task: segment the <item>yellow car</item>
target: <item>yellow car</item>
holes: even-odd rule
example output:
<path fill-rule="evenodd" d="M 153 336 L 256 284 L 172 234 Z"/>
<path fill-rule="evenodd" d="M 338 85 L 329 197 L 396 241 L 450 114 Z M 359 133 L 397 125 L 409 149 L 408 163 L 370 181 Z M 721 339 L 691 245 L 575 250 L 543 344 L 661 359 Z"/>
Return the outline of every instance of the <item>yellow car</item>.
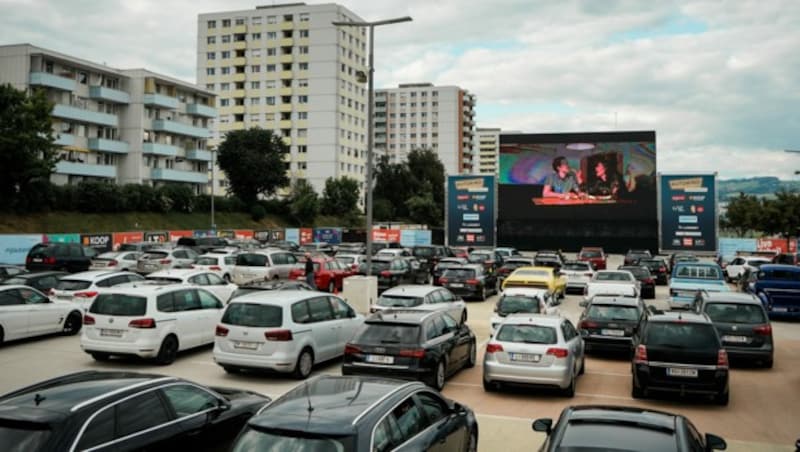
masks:
<path fill-rule="evenodd" d="M 548 289 L 554 296 L 554 298 L 563 298 L 566 291 L 567 278 L 561 274 L 556 272 L 554 268 L 529 266 L 527 267 L 520 267 L 510 274 L 503 282 L 502 290 L 513 287 L 531 287 Z"/>

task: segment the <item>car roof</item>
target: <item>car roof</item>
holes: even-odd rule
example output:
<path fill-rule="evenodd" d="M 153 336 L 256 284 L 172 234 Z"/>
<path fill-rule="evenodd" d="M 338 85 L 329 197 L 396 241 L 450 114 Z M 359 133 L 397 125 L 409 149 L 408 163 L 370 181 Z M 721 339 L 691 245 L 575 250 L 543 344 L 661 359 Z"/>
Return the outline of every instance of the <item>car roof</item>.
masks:
<path fill-rule="evenodd" d="M 300 301 L 320 296 L 331 296 L 331 294 L 316 291 L 302 290 L 286 290 L 284 291 L 258 291 L 246 294 L 236 298 L 230 302 L 279 305 L 284 306 Z"/>
<path fill-rule="evenodd" d="M 544 271 L 549 273 L 553 271 L 553 267 L 534 266 L 536 265 L 532 266 L 528 266 L 517 268 L 512 274 L 520 275 L 525 271 Z"/>
<path fill-rule="evenodd" d="M 461 269 L 474 270 L 479 270 L 484 268 L 481 264 L 463 263 L 453 267 L 449 267 L 445 270 L 457 270 Z"/>
<path fill-rule="evenodd" d="M 389 289 L 383 292 L 382 295 L 404 295 L 418 297 L 423 297 L 430 293 L 442 289 L 439 287 L 428 285 L 401 285 Z"/>
<path fill-rule="evenodd" d="M 334 258 L 345 257 L 355 257 L 353 258 L 360 257 L 366 257 L 366 255 L 365 254 L 351 253 L 337 253 Z"/>
<path fill-rule="evenodd" d="M 757 304 L 761 305 L 761 301 L 753 295 L 749 293 L 735 292 L 719 292 L 713 291 L 711 292 L 704 292 L 704 300 L 708 302 L 719 302 L 741 304 Z"/>
<path fill-rule="evenodd" d="M 528 324 L 558 327 L 565 318 L 557 315 L 536 314 L 530 313 L 514 313 L 507 316 L 503 322 L 505 324 L 524 325 Z"/>
<path fill-rule="evenodd" d="M 619 305 L 640 306 L 640 299 L 637 297 L 630 297 L 614 295 L 609 295 L 599 294 L 601 295 L 596 295 L 590 300 L 591 304 L 604 305 Z"/>
<path fill-rule="evenodd" d="M 591 265 L 589 262 L 576 260 L 566 260 L 564 263 L 565 265 L 569 265 L 576 264 L 584 266 L 589 266 Z"/>
<path fill-rule="evenodd" d="M 55 276 L 68 275 L 68 272 L 56 271 L 42 271 L 44 272 L 23 273 L 14 275 L 15 278 L 32 279 L 49 276 Z"/>
<path fill-rule="evenodd" d="M 124 274 L 131 274 L 131 272 L 121 271 L 107 271 L 99 270 L 97 271 L 89 271 L 71 274 L 62 278 L 64 280 L 96 281 L 95 280 L 110 276 Z"/>
<path fill-rule="evenodd" d="M 159 283 L 155 281 L 145 280 L 143 281 L 131 282 L 122 284 L 108 288 L 104 288 L 101 294 L 120 294 L 138 297 L 147 297 L 151 295 L 157 295 L 163 292 L 174 289 L 196 288 L 201 289 L 205 288 L 187 284 L 180 283 L 170 284 Z"/>
<path fill-rule="evenodd" d="M 704 314 L 700 314 L 688 311 L 667 311 L 656 314 L 654 314 L 649 317 L 649 321 L 656 322 L 669 322 L 680 321 L 688 323 L 697 323 L 710 324 L 711 322 L 709 318 Z"/>
<path fill-rule="evenodd" d="M 627 422 L 664 429 L 676 430 L 676 420 L 682 416 L 665 412 L 649 409 L 626 406 L 607 406 L 588 405 L 584 406 L 572 406 L 565 409 L 568 421 L 594 421 L 606 422 L 610 421 Z"/>
<path fill-rule="evenodd" d="M 166 277 L 181 278 L 185 278 L 190 277 L 197 274 L 207 274 L 212 272 L 206 270 L 200 269 L 168 269 L 166 270 L 161 270 L 148 274 L 146 278 Z"/>
<path fill-rule="evenodd" d="M 388 309 L 376 312 L 366 319 L 365 323 L 379 323 L 383 322 L 392 323 L 399 323 L 420 324 L 428 317 L 437 313 L 437 311 L 418 310 L 410 309 Z"/>

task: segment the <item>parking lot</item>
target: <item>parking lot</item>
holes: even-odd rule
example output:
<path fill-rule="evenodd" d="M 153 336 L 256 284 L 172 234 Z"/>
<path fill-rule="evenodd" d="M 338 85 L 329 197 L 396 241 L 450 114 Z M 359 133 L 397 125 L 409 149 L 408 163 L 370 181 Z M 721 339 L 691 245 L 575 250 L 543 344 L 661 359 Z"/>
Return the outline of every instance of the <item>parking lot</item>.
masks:
<path fill-rule="evenodd" d="M 480 430 L 479 450 L 528 451 L 538 447 L 542 440 L 541 434 L 531 431 L 531 420 L 542 417 L 556 417 L 565 406 L 572 404 L 616 404 L 633 405 L 674 412 L 688 416 L 702 432 L 710 432 L 723 436 L 728 442 L 729 450 L 740 451 L 794 450 L 793 444 L 800 435 L 800 394 L 797 390 L 800 386 L 800 324 L 788 322 L 773 322 L 776 346 L 775 365 L 770 370 L 735 366 L 731 375 L 731 401 L 728 407 L 716 406 L 703 399 L 667 399 L 635 401 L 631 398 L 630 360 L 623 356 L 589 356 L 586 361 L 586 373 L 578 379 L 576 396 L 570 399 L 553 392 L 538 390 L 506 390 L 495 393 L 484 392 L 481 382 L 482 345 L 479 350 L 478 366 L 462 371 L 447 382 L 444 394 L 473 408 L 478 415 Z M 0 366 L 3 370 L 0 386 L 2 392 L 66 373 L 90 369 L 123 369 L 174 375 L 211 385 L 247 388 L 275 397 L 297 384 L 297 380 L 271 375 L 229 375 L 213 362 L 211 348 L 206 347 L 183 354 L 171 366 L 160 366 L 141 360 L 115 360 L 100 364 L 81 351 L 78 336 L 68 337 L 54 336 L 6 344 L 0 348 Z M 468 302 L 469 324 L 477 335 L 479 345 L 485 344 L 489 335 L 489 319 L 496 300 L 495 296 L 484 302 Z M 569 295 L 561 306 L 562 313 L 575 322 L 580 312 L 578 295 Z M 314 373 L 339 374 L 340 361 L 319 366 Z M 662 286 L 657 289 L 656 307 L 666 308 L 667 288 Z M 610 268 L 615 268 L 622 259 L 615 255 L 610 261 Z"/>

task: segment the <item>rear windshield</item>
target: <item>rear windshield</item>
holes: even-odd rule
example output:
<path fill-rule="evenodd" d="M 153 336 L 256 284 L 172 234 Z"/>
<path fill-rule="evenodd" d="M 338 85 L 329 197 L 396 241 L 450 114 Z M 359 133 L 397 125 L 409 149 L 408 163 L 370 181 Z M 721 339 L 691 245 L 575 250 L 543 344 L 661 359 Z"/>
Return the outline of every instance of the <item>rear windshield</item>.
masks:
<path fill-rule="evenodd" d="M 447 261 L 443 262 L 439 262 L 438 267 L 439 268 L 441 269 L 445 269 L 459 266 L 464 264 L 457 262 L 452 262 Z"/>
<path fill-rule="evenodd" d="M 372 263 L 372 269 L 375 270 L 379 271 L 388 270 L 390 266 L 390 261 L 383 261 L 373 260 Z"/>
<path fill-rule="evenodd" d="M 710 266 L 686 265 L 682 265 L 677 268 L 676 275 L 679 278 L 703 279 L 712 280 L 717 280 L 722 278 L 718 267 Z"/>
<path fill-rule="evenodd" d="M 719 341 L 713 326 L 709 324 L 683 323 L 672 322 L 652 322 L 647 328 L 646 339 L 645 341 L 647 346 L 659 346 L 673 348 L 685 348 L 700 349 L 719 348 Z"/>
<path fill-rule="evenodd" d="M 566 263 L 563 267 L 564 270 L 581 271 L 587 271 L 590 269 L 589 268 L 588 264 L 582 263 Z"/>
<path fill-rule="evenodd" d="M 631 281 L 631 275 L 626 273 L 616 272 L 605 272 L 601 273 L 596 273 L 596 281 Z"/>
<path fill-rule="evenodd" d="M 195 263 L 199 265 L 218 265 L 218 260 L 217 258 L 209 257 L 202 257 L 197 259 Z"/>
<path fill-rule="evenodd" d="M 41 450 L 51 434 L 50 430 L 46 425 L 26 422 L 21 422 L 6 420 L 0 421 L 0 450 L 7 452 L 32 452 Z"/>
<path fill-rule="evenodd" d="M 142 259 L 149 260 L 157 260 L 166 258 L 169 254 L 166 252 L 146 252 L 142 257 Z"/>
<path fill-rule="evenodd" d="M 236 266 L 261 267 L 268 266 L 268 256 L 261 254 L 239 254 L 236 259 Z"/>
<path fill-rule="evenodd" d="M 111 260 L 116 259 L 119 253 L 113 252 L 106 252 L 96 256 L 96 259 L 100 259 Z"/>
<path fill-rule="evenodd" d="M 643 445 L 647 444 L 647 450 L 653 452 L 676 451 L 676 438 L 674 433 L 655 429 L 651 429 L 608 422 L 575 421 L 569 423 L 560 442 L 560 449 L 567 450 L 589 450 L 593 451 L 608 450 L 641 450 Z"/>
<path fill-rule="evenodd" d="M 154 276 L 156 277 L 151 276 L 147 276 L 145 279 L 148 281 L 152 281 L 160 283 L 171 284 L 179 284 L 184 282 L 179 278 L 162 277 Z"/>
<path fill-rule="evenodd" d="M 336 257 L 336 260 L 345 264 L 351 264 L 355 262 L 355 258 L 353 257 L 346 257 L 342 256 L 340 257 Z"/>
<path fill-rule="evenodd" d="M 537 344 L 553 344 L 557 343 L 557 334 L 555 328 L 535 325 L 503 325 L 497 335 L 497 340 L 504 342 L 511 342 Z"/>
<path fill-rule="evenodd" d="M 49 257 L 54 254 L 55 246 L 51 245 L 44 244 L 40 244 L 35 246 L 30 250 L 29 255 L 32 257 Z"/>
<path fill-rule="evenodd" d="M 68 291 L 83 290 L 89 288 L 92 282 L 79 280 L 62 279 L 57 282 L 55 289 L 58 290 L 63 290 Z"/>
<path fill-rule="evenodd" d="M 134 244 L 122 244 L 119 249 L 121 251 L 138 251 L 140 247 Z"/>
<path fill-rule="evenodd" d="M 423 299 L 419 297 L 402 296 L 388 295 L 382 295 L 379 299 L 377 304 L 380 306 L 391 307 L 411 307 L 418 306 L 422 304 Z"/>
<path fill-rule="evenodd" d="M 484 254 L 480 253 L 482 254 L 470 254 L 467 259 L 471 262 L 483 262 L 489 260 L 492 256 L 488 254 Z"/>
<path fill-rule="evenodd" d="M 267 305 L 236 302 L 238 303 L 231 303 L 227 308 L 222 318 L 221 322 L 227 324 L 248 327 L 256 327 L 263 328 L 280 327 L 282 324 L 283 312 L 281 307 Z"/>
<path fill-rule="evenodd" d="M 118 294 L 99 294 L 91 306 L 89 312 L 95 314 L 117 316 L 141 316 L 146 314 L 147 299 L 142 297 Z"/>
<path fill-rule="evenodd" d="M 590 251 L 582 251 L 580 254 L 581 257 L 586 258 L 597 258 L 602 257 L 602 255 L 599 251 L 595 251 L 594 250 Z"/>
<path fill-rule="evenodd" d="M 650 275 L 649 269 L 642 267 L 628 267 L 623 269 L 630 272 L 637 278 L 642 278 L 649 277 Z"/>
<path fill-rule="evenodd" d="M 444 271 L 443 277 L 447 278 L 466 279 L 470 279 L 475 277 L 475 270 L 469 269 L 460 269 L 456 268 L 456 269 L 451 268 Z"/>
<path fill-rule="evenodd" d="M 415 344 L 419 343 L 420 331 L 420 325 L 415 325 L 380 323 L 366 323 L 355 337 L 356 342 L 362 344 Z"/>
<path fill-rule="evenodd" d="M 632 306 L 606 305 L 599 305 L 591 304 L 587 313 L 587 317 L 596 320 L 621 321 L 638 321 L 639 317 L 639 312 L 637 308 Z"/>
<path fill-rule="evenodd" d="M 506 295 L 501 298 L 498 303 L 497 308 L 499 314 L 504 315 L 516 313 L 541 313 L 540 299 L 533 297 L 518 295 Z"/>
<path fill-rule="evenodd" d="M 757 324 L 766 323 L 762 307 L 757 305 L 730 303 L 710 303 L 705 306 L 705 312 L 714 322 L 727 323 Z"/>
<path fill-rule="evenodd" d="M 352 452 L 356 450 L 353 437 L 330 435 L 316 435 L 300 431 L 290 432 L 285 430 L 275 431 L 248 428 L 238 439 L 231 452 L 248 452 L 252 451 L 271 452 L 282 452 L 286 451 L 297 452 Z"/>
<path fill-rule="evenodd" d="M 413 249 L 412 254 L 417 257 L 429 257 L 434 255 L 435 253 L 435 249 L 433 248 L 417 248 Z"/>

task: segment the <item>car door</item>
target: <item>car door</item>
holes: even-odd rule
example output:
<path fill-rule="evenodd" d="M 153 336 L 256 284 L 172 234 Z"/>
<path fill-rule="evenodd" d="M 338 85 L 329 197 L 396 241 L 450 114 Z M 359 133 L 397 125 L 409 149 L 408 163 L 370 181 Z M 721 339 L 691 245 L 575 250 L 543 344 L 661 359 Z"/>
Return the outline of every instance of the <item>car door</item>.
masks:
<path fill-rule="evenodd" d="M 29 336 L 48 334 L 61 331 L 69 306 L 64 303 L 55 303 L 41 293 L 31 288 L 21 288 L 17 290 L 20 296 L 27 306 L 28 316 L 28 326 L 27 330 Z"/>
<path fill-rule="evenodd" d="M 348 304 L 341 299 L 335 296 L 328 296 L 334 315 L 334 321 L 338 323 L 337 334 L 337 345 L 334 351 L 334 355 L 338 356 L 343 353 L 345 344 L 351 340 L 357 330 L 363 322 L 363 316 L 358 315 Z"/>
<path fill-rule="evenodd" d="M 26 337 L 29 335 L 28 330 L 28 315 L 29 307 L 25 302 L 21 296 L 18 289 L 8 289 L 0 292 L 0 326 L 3 330 L 3 340 L 7 341 Z"/>
<path fill-rule="evenodd" d="M 189 384 L 176 384 L 162 388 L 161 393 L 174 413 L 175 417 L 180 420 L 179 425 L 186 439 L 181 444 L 180 450 L 228 450 L 231 441 L 242 427 L 245 420 L 240 417 L 224 415 L 223 408 L 227 402 L 201 387 Z"/>
<path fill-rule="evenodd" d="M 200 303 L 200 308 L 203 314 L 202 319 L 205 325 L 204 329 L 201 331 L 200 340 L 202 344 L 212 343 L 215 338 L 215 327 L 220 322 L 224 307 L 223 302 L 211 292 L 201 289 L 195 290 Z"/>
<path fill-rule="evenodd" d="M 327 296 L 321 296 L 307 300 L 310 318 L 310 325 L 315 345 L 315 361 L 320 362 L 328 360 L 334 357 L 339 353 L 338 349 L 339 331 L 342 325 L 334 317 L 333 310 Z"/>
<path fill-rule="evenodd" d="M 729 279 L 734 279 L 740 276 L 743 270 L 744 259 L 741 257 L 737 257 L 730 262 L 726 268 L 727 275 Z"/>
<path fill-rule="evenodd" d="M 460 367 L 459 359 L 460 358 L 457 346 L 458 341 L 457 330 L 449 329 L 443 318 L 446 314 L 440 313 L 430 319 L 425 325 L 425 329 L 428 348 L 432 348 L 437 350 L 440 356 L 445 357 L 447 361 L 447 365 L 446 374 L 450 374 Z"/>
<path fill-rule="evenodd" d="M 440 294 L 443 303 L 447 306 L 447 310 L 451 317 L 460 322 L 466 318 L 466 305 L 462 299 L 456 297 L 453 293 L 446 289 L 440 289 L 436 291 Z"/>
<path fill-rule="evenodd" d="M 406 398 L 394 407 L 390 413 L 376 426 L 372 437 L 373 452 L 401 451 L 406 452 L 415 451 L 429 451 L 436 442 L 436 435 L 429 428 L 431 423 L 412 395 Z"/>
<path fill-rule="evenodd" d="M 184 350 L 198 346 L 203 343 L 203 336 L 206 329 L 205 312 L 201 309 L 201 305 L 196 289 L 182 289 L 173 292 L 173 296 L 175 309 L 176 327 L 176 331 L 178 335 L 179 349 Z"/>
<path fill-rule="evenodd" d="M 441 317 L 445 324 L 445 331 L 453 331 L 455 343 L 451 355 L 453 364 L 457 363 L 453 370 L 454 371 L 461 368 L 468 357 L 472 339 L 470 329 L 464 324 L 460 324 L 447 313 L 443 313 Z"/>
<path fill-rule="evenodd" d="M 469 433 L 464 416 L 451 416 L 451 410 L 441 397 L 429 391 L 420 391 L 414 397 L 423 414 L 423 429 L 420 434 L 424 439 L 428 446 L 425 450 L 429 452 L 454 452 L 463 450 L 469 437 Z"/>
<path fill-rule="evenodd" d="M 222 301 L 226 303 L 228 302 L 231 296 L 237 287 L 235 284 L 231 284 L 215 273 L 207 273 L 207 277 L 210 285 L 206 288 L 215 294 Z"/>
<path fill-rule="evenodd" d="M 284 252 L 276 253 L 270 256 L 273 261 L 273 264 L 276 266 L 279 277 L 283 279 L 287 279 L 289 277 L 289 273 L 295 266 L 297 262 L 295 257 L 290 253 Z"/>
<path fill-rule="evenodd" d="M 574 326 L 570 320 L 564 320 L 561 327 L 564 338 L 570 351 L 570 355 L 572 358 L 572 364 L 576 373 L 581 361 L 584 351 L 583 341 Z"/>

